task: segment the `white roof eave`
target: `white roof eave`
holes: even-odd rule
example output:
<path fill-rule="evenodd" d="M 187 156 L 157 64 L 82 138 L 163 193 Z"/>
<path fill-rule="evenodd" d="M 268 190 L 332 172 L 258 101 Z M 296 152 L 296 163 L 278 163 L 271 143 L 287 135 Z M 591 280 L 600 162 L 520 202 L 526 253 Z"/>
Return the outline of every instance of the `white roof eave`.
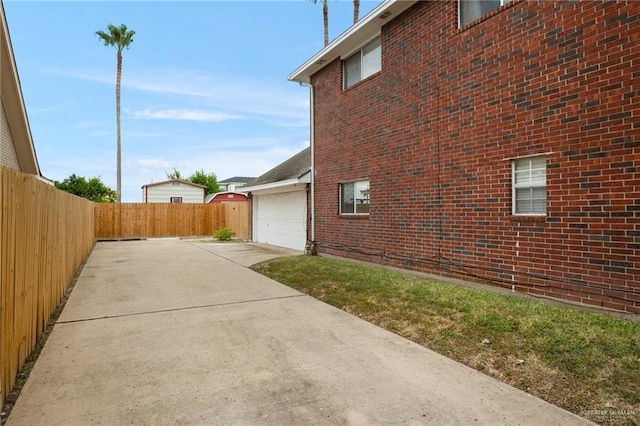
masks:
<path fill-rule="evenodd" d="M 265 184 L 248 187 L 237 188 L 236 192 L 246 193 L 271 192 L 286 192 L 296 186 L 300 184 L 305 184 L 310 183 L 310 178 L 311 176 L 309 171 L 298 178 L 289 179 Z"/>
<path fill-rule="evenodd" d="M 385 24 L 406 10 L 419 0 L 385 0 L 357 23 L 348 29 L 306 62 L 289 75 L 288 80 L 306 84 L 310 83 L 310 77 L 332 61 L 338 58 L 351 53 L 356 49 L 377 35 Z"/>

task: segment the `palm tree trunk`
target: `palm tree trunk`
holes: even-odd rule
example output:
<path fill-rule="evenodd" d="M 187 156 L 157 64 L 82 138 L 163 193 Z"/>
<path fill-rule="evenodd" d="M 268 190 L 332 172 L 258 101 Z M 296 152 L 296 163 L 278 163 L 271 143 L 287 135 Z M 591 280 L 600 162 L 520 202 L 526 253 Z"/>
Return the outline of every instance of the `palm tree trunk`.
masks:
<path fill-rule="evenodd" d="M 353 24 L 355 24 L 358 22 L 359 18 L 359 13 L 360 1 L 358 0 L 353 0 Z"/>
<path fill-rule="evenodd" d="M 117 140 L 117 177 L 116 200 L 117 204 L 121 202 L 121 134 L 120 111 L 120 97 L 121 81 L 122 59 L 122 55 L 120 51 L 118 51 L 117 56 L 117 68 L 116 91 L 116 118 Z"/>
<path fill-rule="evenodd" d="M 323 12 L 324 34 L 324 46 L 327 46 L 329 43 L 329 31 L 328 10 L 328 0 L 323 0 Z"/>

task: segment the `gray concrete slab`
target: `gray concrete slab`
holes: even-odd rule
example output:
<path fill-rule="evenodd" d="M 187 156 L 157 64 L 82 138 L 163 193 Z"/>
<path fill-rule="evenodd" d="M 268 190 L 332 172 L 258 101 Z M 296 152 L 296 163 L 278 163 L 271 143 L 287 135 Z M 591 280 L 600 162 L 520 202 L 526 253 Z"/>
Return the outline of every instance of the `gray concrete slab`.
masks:
<path fill-rule="evenodd" d="M 242 301 L 300 294 L 292 289 L 274 282 L 263 282 L 238 280 L 246 271 L 246 266 L 277 257 L 303 254 L 292 250 L 259 244 L 227 243 L 204 243 L 196 241 L 172 239 L 155 239 L 143 241 L 113 242 L 98 243 L 83 270 L 80 279 L 58 321 L 64 322 L 149 312 L 237 302 Z"/>
<path fill-rule="evenodd" d="M 278 257 L 287 256 L 302 255 L 303 252 L 286 248 L 279 247 L 271 245 L 250 242 L 244 243 L 231 242 L 227 243 L 209 243 L 201 241 L 192 242 L 202 249 L 212 252 L 223 258 L 227 259 L 244 266 L 249 266 Z"/>
<path fill-rule="evenodd" d="M 240 265 L 227 251 L 228 260 L 196 243 L 166 240 L 97 244 L 60 319 L 48 341 L 9 418 L 8 425 L 217 424 L 356 424 L 511 424 L 515 425 L 590 424 L 588 421 L 441 356 L 425 348 L 268 279 Z M 202 275 L 181 269 L 186 265 L 198 265 Z M 230 249 L 248 262 L 248 254 L 239 248 Z"/>

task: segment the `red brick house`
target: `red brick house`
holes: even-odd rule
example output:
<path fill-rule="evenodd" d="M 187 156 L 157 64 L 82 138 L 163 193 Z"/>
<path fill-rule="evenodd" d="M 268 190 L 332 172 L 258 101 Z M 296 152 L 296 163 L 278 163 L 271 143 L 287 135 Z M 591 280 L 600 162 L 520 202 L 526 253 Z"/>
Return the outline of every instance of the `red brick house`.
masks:
<path fill-rule="evenodd" d="M 291 74 L 288 79 L 312 86 L 313 221 L 309 235 L 319 252 L 491 284 L 520 291 L 640 314 L 640 1 L 626 1 L 405 1 L 387 0 Z"/>

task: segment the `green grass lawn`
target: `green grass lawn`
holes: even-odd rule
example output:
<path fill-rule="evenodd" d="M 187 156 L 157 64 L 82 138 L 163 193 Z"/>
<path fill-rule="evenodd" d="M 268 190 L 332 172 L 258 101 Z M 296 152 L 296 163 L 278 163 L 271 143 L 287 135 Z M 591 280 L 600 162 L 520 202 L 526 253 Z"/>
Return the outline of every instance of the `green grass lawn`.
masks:
<path fill-rule="evenodd" d="M 255 271 L 346 311 L 563 408 L 602 424 L 640 424 L 640 323 L 599 314 L 554 306 L 543 303 L 436 281 L 379 267 L 314 256 L 298 256 L 277 259 L 254 266 Z"/>

